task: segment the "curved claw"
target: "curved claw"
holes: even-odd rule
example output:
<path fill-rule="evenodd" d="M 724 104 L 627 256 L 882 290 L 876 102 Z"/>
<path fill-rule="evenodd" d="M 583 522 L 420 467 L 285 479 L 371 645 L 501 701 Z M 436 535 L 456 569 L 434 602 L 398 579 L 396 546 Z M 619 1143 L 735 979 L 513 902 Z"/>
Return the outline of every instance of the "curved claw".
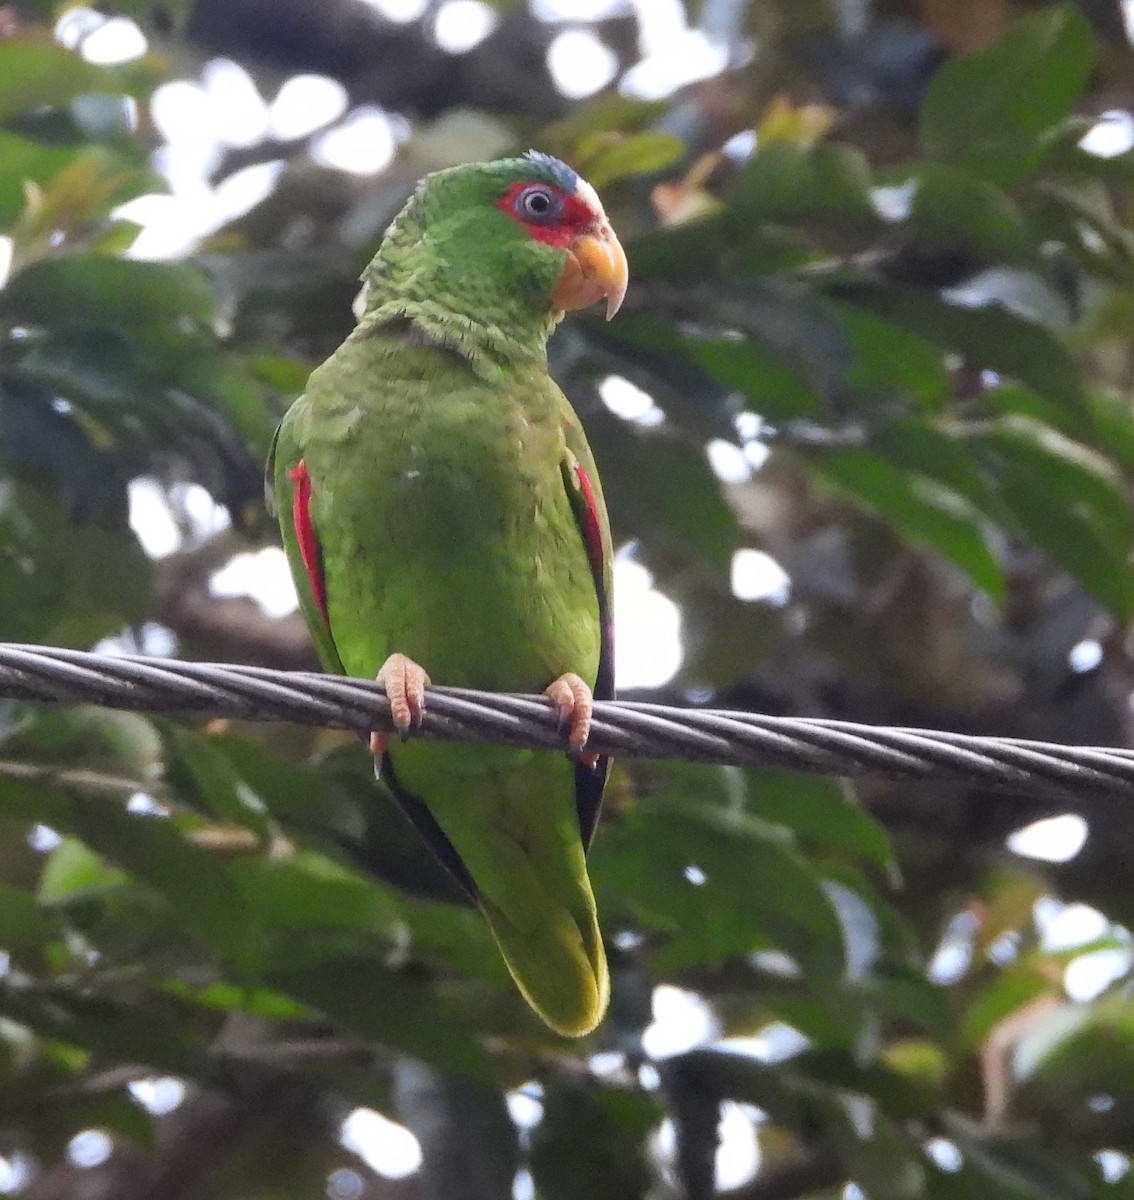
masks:
<path fill-rule="evenodd" d="M 394 653 L 387 658 L 375 679 L 384 686 L 390 703 L 391 718 L 396 729 L 403 736 L 421 724 L 425 706 L 425 689 L 431 684 L 431 679 L 421 666 L 404 654 Z M 388 743 L 388 734 L 381 731 L 373 731 L 370 736 L 370 749 L 377 757 L 384 753 Z"/>
<path fill-rule="evenodd" d="M 593 707 L 593 696 L 591 688 L 577 674 L 569 672 L 560 676 L 544 691 L 558 712 L 560 727 L 568 730 L 568 748 L 573 751 L 581 751 L 589 736 Z"/>

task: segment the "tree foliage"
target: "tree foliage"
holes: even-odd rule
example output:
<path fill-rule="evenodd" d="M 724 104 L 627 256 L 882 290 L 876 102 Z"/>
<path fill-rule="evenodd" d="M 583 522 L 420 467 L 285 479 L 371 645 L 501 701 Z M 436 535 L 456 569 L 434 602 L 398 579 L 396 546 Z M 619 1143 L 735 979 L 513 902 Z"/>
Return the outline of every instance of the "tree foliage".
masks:
<path fill-rule="evenodd" d="M 1114 4 L 879 4 L 861 29 L 817 3 L 705 4 L 693 17 L 736 51 L 732 68 L 659 102 L 606 92 L 569 105 L 533 67 L 558 29 L 503 3 L 493 35 L 443 70 L 425 26 L 394 25 L 363 4 L 282 5 L 275 24 L 248 3 L 113 4 L 145 27 L 155 48 L 124 65 L 98 66 L 52 38 L 50 4 L 0 8 L 0 235 L 12 261 L 0 297 L 0 638 L 77 646 L 174 647 L 179 654 L 300 667 L 312 661 L 298 617 L 269 618 L 251 598 L 217 595 L 217 570 L 276 541 L 260 497 L 260 468 L 275 421 L 349 327 L 354 281 L 411 182 L 426 169 L 531 143 L 567 158 L 600 187 L 628 249 L 634 283 L 619 319 L 573 318 L 553 341 L 553 370 L 584 416 L 606 486 L 617 540 L 680 607 L 683 665 L 654 699 L 1129 746 L 1134 528 L 1134 150 L 1085 138 L 1103 112 L 1120 137 L 1134 100 L 1134 63 Z M 610 1018 L 582 1045 L 554 1038 L 519 1001 L 483 925 L 374 780 L 365 750 L 339 734 L 0 703 L 1 1188 L 31 1197 L 453 1197 L 502 1200 L 522 1169 L 540 1200 L 658 1197 L 1089 1200 L 1132 1195 L 1134 1012 L 1129 1002 L 1132 814 L 1087 795 L 1066 806 L 1012 794 L 659 763 L 617 767 L 590 861 L 615 973 Z M 230 146 L 211 164 L 211 188 L 269 160 L 283 163 L 267 199 L 159 262 L 132 257 L 128 200 L 162 191 L 150 97 L 219 50 L 245 61 L 266 95 L 296 68 L 335 74 L 356 106 L 377 100 L 409 117 L 393 163 L 362 179 L 319 165 L 314 134 Z M 416 1133 L 425 1161 L 413 1179 L 391 1183 L 341 1145 L 342 1118 L 357 1107 L 382 1112 Z M 1019 857 L 1004 844 L 1013 830 L 1062 812 L 1083 818 L 1087 845 L 1055 865 Z M 720 1192 L 713 1173 L 722 1110 L 753 1129 L 761 1162 L 751 1181 Z M 173 553 L 146 554 L 128 518 L 140 478 L 164 497 L 180 533 Z M 650 1000 L 679 996 L 707 1027 L 659 1057 Z M 782 564 L 791 587 L 746 599 L 737 568 L 754 549 Z M 635 418 L 607 406 L 612 376 L 653 398 Z M 420 65 L 433 91 L 400 68 L 378 81 L 360 47 Z M 594 26 L 629 66 L 634 22 L 617 16 Z M 104 1161 L 82 1167 L 74 1135 L 102 1130 Z M 187 1089 L 172 1112 L 145 1100 L 165 1076 Z M 521 1091 L 539 1122 L 513 1123 L 504 1096 Z M 1099 910 L 1063 940 L 1071 900 Z M 232 523 L 199 516 L 207 494 Z"/>

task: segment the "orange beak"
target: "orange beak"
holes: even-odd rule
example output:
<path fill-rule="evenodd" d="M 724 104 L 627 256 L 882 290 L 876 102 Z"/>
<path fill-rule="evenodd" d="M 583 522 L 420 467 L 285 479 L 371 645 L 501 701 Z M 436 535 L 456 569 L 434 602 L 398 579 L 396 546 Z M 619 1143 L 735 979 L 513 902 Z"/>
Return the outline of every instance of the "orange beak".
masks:
<path fill-rule="evenodd" d="M 552 297 L 552 308 L 563 311 L 581 309 L 605 299 L 607 303 L 607 320 L 611 319 L 621 306 L 628 285 L 628 266 L 625 252 L 606 219 L 576 236 L 568 246 L 563 271 Z"/>

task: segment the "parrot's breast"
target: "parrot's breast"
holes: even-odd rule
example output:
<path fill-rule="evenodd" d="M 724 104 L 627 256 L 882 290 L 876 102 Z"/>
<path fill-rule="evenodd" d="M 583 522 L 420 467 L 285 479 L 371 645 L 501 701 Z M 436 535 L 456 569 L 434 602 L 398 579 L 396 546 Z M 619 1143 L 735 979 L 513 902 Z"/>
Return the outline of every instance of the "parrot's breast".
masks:
<path fill-rule="evenodd" d="M 496 386 L 473 374 L 459 358 L 434 348 L 374 335 L 348 343 L 312 378 L 307 399 L 311 415 L 301 449 L 311 480 L 311 509 L 322 548 L 328 622 L 345 669 L 352 674 L 373 675 L 390 652 L 399 651 L 421 663 L 436 682 L 495 690 L 538 691 L 569 669 L 594 682 L 599 658 L 598 605 L 591 566 L 564 482 L 563 420 L 568 404 L 544 370 L 516 368 Z"/>

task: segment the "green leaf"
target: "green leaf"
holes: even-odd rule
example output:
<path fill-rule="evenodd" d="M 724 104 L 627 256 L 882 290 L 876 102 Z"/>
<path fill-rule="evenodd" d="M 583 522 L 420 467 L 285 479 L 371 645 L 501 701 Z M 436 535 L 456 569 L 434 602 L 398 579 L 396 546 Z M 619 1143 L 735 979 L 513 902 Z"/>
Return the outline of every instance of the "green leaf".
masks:
<path fill-rule="evenodd" d="M 622 133 L 635 132 L 659 120 L 667 112 L 667 105 L 661 101 L 651 101 L 622 96 L 614 91 L 606 91 L 581 104 L 572 106 L 568 116 L 544 128 L 540 142 L 552 152 L 568 158 L 573 156 L 574 148 L 580 141 L 597 133 L 609 132 Z"/>
<path fill-rule="evenodd" d="M 1050 994 L 1053 986 L 1048 965 L 1042 962 L 1027 962 L 1011 965 L 986 983 L 969 1004 L 958 1026 L 958 1033 L 964 1044 L 975 1049 L 985 1042 L 997 1025 L 1017 1011 L 1024 1008 L 1042 994 Z"/>
<path fill-rule="evenodd" d="M 163 1010 L 156 1004 L 125 1003 L 62 984 L 29 984 L 0 981 L 0 1014 L 28 1026 L 41 1036 L 83 1047 L 116 1062 L 143 1065 L 180 1075 L 202 1069 L 203 1056 L 198 1035 L 174 1014 Z"/>
<path fill-rule="evenodd" d="M 677 160 L 685 151 L 685 143 L 673 134 L 658 130 L 648 130 L 609 141 L 604 137 L 594 153 L 584 153 L 582 167 L 589 182 L 595 187 L 604 187 L 620 179 L 663 170 Z"/>
<path fill-rule="evenodd" d="M 76 519 L 65 509 L 62 496 L 51 490 L 9 480 L 0 482 L 0 639 L 84 646 L 145 618 L 149 611 L 152 567 L 133 534 L 124 526 L 105 519 Z"/>
<path fill-rule="evenodd" d="M 861 151 L 849 146 L 826 142 L 808 146 L 783 140 L 771 140 L 760 143 L 746 165 L 739 182 L 729 199 L 729 212 L 756 221 L 782 221 L 794 224 L 819 219 L 836 220 L 843 224 L 873 226 L 880 222 L 869 197 L 873 179 L 870 164 Z"/>
<path fill-rule="evenodd" d="M 404 929 L 403 907 L 388 890 L 311 851 L 301 851 L 286 858 L 250 858 L 233 864 L 231 872 L 245 902 L 261 927 L 291 935 L 314 931 L 340 930 L 365 935 L 381 935 L 392 943 Z M 318 953 L 318 942 L 308 942 L 305 954 Z M 283 953 L 291 953 L 285 945 Z"/>
<path fill-rule="evenodd" d="M 920 239 L 926 239 L 964 251 L 994 265 L 1037 261 L 1038 248 L 1021 208 L 1003 189 L 962 169 L 941 163 L 921 163 L 902 175 L 899 186 L 912 187 L 913 193 L 910 214 L 901 227 Z"/>
<path fill-rule="evenodd" d="M 847 1051 L 830 1048 L 804 1049 L 790 1060 L 792 1073 L 833 1088 L 870 1096 L 877 1100 L 882 1111 L 895 1118 L 926 1118 L 932 1113 L 938 1098 L 934 1090 L 921 1081 L 902 1074 L 881 1063 L 862 1063 Z"/>
<path fill-rule="evenodd" d="M 120 803 L 89 791 L 70 793 L 60 789 L 0 778 L 0 813 L 14 820 L 37 821 L 78 838 L 168 900 L 175 920 L 209 946 L 237 962 L 244 971 L 254 965 L 247 912 L 232 876 L 219 860 L 183 837 L 171 820 L 128 812 Z"/>
<path fill-rule="evenodd" d="M 1134 523 L 1121 482 L 1103 457 L 1048 427 L 1022 417 L 1009 417 L 975 431 L 966 440 L 974 457 L 994 480 L 999 496 L 1025 533 L 1114 614 L 1126 617 L 1134 607 L 1134 583 L 1129 566 L 1134 545 Z"/>
<path fill-rule="evenodd" d="M 114 890 L 130 882 L 130 877 L 126 872 L 108 865 L 104 859 L 75 837 L 67 837 L 49 855 L 42 871 L 38 891 L 40 901 L 47 906 L 63 906 Z"/>
<path fill-rule="evenodd" d="M 716 380 L 745 394 L 759 413 L 773 422 L 823 415 L 823 403 L 819 394 L 781 352 L 754 339 L 746 340 L 701 339 L 687 340 L 687 353 Z"/>
<path fill-rule="evenodd" d="M 751 811 L 764 818 L 787 826 L 799 839 L 805 851 L 811 853 L 819 850 L 859 856 L 889 872 L 895 868 L 893 853 L 885 830 L 863 809 L 854 803 L 846 785 L 838 781 L 768 768 L 744 770 Z"/>
<path fill-rule="evenodd" d="M 45 146 L 0 129 L 0 230 L 6 230 L 19 215 L 26 201 L 26 183 L 44 184 L 79 155 L 71 148 Z"/>
<path fill-rule="evenodd" d="M 1093 37 L 1087 19 L 1071 5 L 1056 5 L 1022 20 L 994 44 L 946 63 L 935 75 L 923 104 L 921 138 L 926 156 L 963 167 L 1004 187 L 1026 177 L 1043 159 L 1061 122 L 1069 115 L 1088 78 L 1094 59 Z"/>
<path fill-rule="evenodd" d="M 588 421 L 588 433 L 595 448 L 612 518 L 622 537 L 640 537 L 675 545 L 725 571 L 741 541 L 735 515 L 722 496 L 721 487 L 702 451 L 662 431 L 640 432 L 612 415 L 595 413 Z"/>
<path fill-rule="evenodd" d="M 381 961 L 368 957 L 324 959 L 314 964 L 277 968 L 268 974 L 269 981 L 280 990 L 323 1013 L 328 1018 L 386 1046 L 405 1052 L 441 1068 L 484 1080 L 489 1079 L 487 1056 L 457 1015 L 427 983 L 390 969 Z"/>
<path fill-rule="evenodd" d="M 107 90 L 108 73 L 54 42 L 31 35 L 23 35 L 0 41 L 0 122 L 44 106 L 60 107 L 85 91 Z"/>
<path fill-rule="evenodd" d="M 1007 515 L 994 487 L 974 459 L 965 441 L 965 426 L 952 424 L 947 416 L 938 423 L 918 418 L 892 422 L 871 430 L 871 445 L 895 465 L 909 472 L 924 475 L 963 497 L 983 513 L 1002 523 Z"/>
<path fill-rule="evenodd" d="M 907 408 L 906 397 L 911 395 L 920 407 L 931 410 L 939 408 L 949 396 L 951 383 L 944 356 L 939 348 L 922 336 L 874 314 L 849 305 L 839 305 L 838 310 L 844 331 L 852 350 L 852 357 L 845 373 L 845 382 L 853 394 L 870 401 L 873 408 L 879 407 L 879 401 L 895 397 Z"/>
<path fill-rule="evenodd" d="M 88 797 L 75 801 L 68 823 L 55 827 L 70 830 L 92 847 L 166 898 L 177 921 L 205 943 L 246 970 L 254 965 L 247 909 L 242 905 L 240 892 L 225 865 L 214 856 L 186 839 L 169 819 L 132 814 L 111 801 L 96 801 Z"/>
<path fill-rule="evenodd" d="M 838 294 L 917 334 L 941 348 L 962 355 L 972 369 L 987 368 L 1027 384 L 1040 394 L 1067 408 L 1069 414 L 1085 413 L 1082 375 L 1071 353 L 1047 329 L 996 304 L 965 306 L 906 287 L 853 284 L 836 288 Z"/>
<path fill-rule="evenodd" d="M 225 754 L 220 739 L 190 729 L 169 719 L 159 723 L 167 746 L 166 779 L 175 795 L 183 801 L 203 809 L 219 819 L 233 822 L 249 829 L 262 839 L 267 839 L 272 831 L 272 823 L 262 801 L 244 781 L 235 766 Z"/>
<path fill-rule="evenodd" d="M 659 971 L 776 946 L 795 958 L 817 983 L 838 978 L 845 966 L 842 930 L 822 883 L 795 851 L 789 833 L 745 812 L 743 779 L 716 769 L 678 764 L 655 764 L 649 769 L 656 781 L 621 821 L 604 829 L 591 851 L 591 874 L 606 904 L 627 907 L 641 923 L 662 935 L 651 964 Z M 720 803 L 721 786 L 738 795 L 740 803 Z"/>
<path fill-rule="evenodd" d="M 316 768 L 305 768 L 272 754 L 250 739 L 229 735 L 216 739 L 242 778 L 267 807 L 273 817 L 295 835 L 314 840 L 321 848 L 332 847 L 361 869 L 415 896 L 464 904 L 469 902 L 452 875 L 445 869 L 410 822 L 391 792 L 374 777 L 373 760 L 359 745 L 345 745 L 325 757 Z"/>
<path fill-rule="evenodd" d="M 50 939 L 58 931 L 58 922 L 54 915 L 44 909 L 33 895 L 9 884 L 0 882 L 0 945 L 8 950 L 14 950 L 27 946 L 34 946 Z"/>
<path fill-rule="evenodd" d="M 1048 1151 L 1037 1145 L 1004 1136 L 978 1136 L 965 1130 L 950 1130 L 950 1136 L 962 1153 L 967 1171 L 976 1186 L 972 1191 L 958 1191 L 954 1193 L 958 1198 L 978 1200 L 994 1196 L 999 1200 L 1098 1200 L 1101 1194 L 1096 1187 L 1097 1173 L 1074 1167 L 1074 1160 Z"/>
<path fill-rule="evenodd" d="M 900 534 L 915 544 L 926 544 L 956 564 L 977 587 L 996 599 L 1004 597 L 1006 585 L 1001 565 L 989 545 L 981 516 L 966 499 L 929 478 L 904 472 L 882 456 L 869 450 L 850 449 L 825 453 L 813 459 L 819 473 L 849 497 L 888 521 Z"/>
<path fill-rule="evenodd" d="M 171 322 L 180 326 L 187 321 L 207 325 L 214 319 L 215 299 L 204 274 L 188 264 L 148 262 L 85 254 L 72 254 L 39 261 L 14 276 L 0 295 L 0 316 L 22 324 L 52 326 L 78 323 L 124 330 L 161 326 Z"/>

